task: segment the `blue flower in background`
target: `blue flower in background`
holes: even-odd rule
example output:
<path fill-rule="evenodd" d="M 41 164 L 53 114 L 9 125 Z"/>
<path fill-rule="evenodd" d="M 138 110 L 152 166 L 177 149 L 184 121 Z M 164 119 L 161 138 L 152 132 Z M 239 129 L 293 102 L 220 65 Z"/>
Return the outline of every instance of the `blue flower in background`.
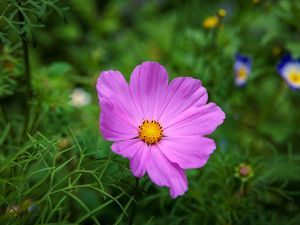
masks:
<path fill-rule="evenodd" d="M 288 84 L 291 88 L 296 90 L 300 90 L 300 58 L 296 59 L 294 59 L 289 55 L 287 55 L 282 58 L 280 63 L 278 64 L 277 71 Z"/>
<path fill-rule="evenodd" d="M 235 79 L 235 84 L 238 86 L 243 86 L 247 82 L 251 69 L 251 60 L 249 57 L 241 55 L 242 54 L 236 54 L 235 59 L 234 69 Z"/>

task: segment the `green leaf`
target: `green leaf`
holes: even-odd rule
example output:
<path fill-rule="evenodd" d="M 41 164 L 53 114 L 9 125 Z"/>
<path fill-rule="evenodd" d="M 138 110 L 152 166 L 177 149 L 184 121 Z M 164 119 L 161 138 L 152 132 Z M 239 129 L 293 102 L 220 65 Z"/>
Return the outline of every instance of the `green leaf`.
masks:
<path fill-rule="evenodd" d="M 71 65 L 65 62 L 61 62 L 57 61 L 59 62 L 55 62 L 50 65 L 48 71 L 49 71 L 49 75 L 52 76 L 61 76 L 66 74 L 71 71 L 72 67 Z"/>

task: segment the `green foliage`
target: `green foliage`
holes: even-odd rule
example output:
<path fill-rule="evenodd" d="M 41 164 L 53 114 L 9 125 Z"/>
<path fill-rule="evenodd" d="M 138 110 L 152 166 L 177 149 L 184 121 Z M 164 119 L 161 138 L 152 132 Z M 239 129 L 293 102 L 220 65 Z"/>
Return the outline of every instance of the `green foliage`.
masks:
<path fill-rule="evenodd" d="M 3 8 L 3 11 L 1 12 L 0 21 L 2 28 L 0 34 L 0 39 L 4 42 L 9 41 L 11 31 L 19 35 L 31 34 L 31 40 L 34 47 L 36 44 L 36 38 L 34 32 L 34 28 L 41 28 L 45 26 L 40 22 L 50 9 L 51 10 L 54 11 L 62 17 L 63 17 L 63 11 L 67 10 L 67 7 L 61 7 L 57 6 L 59 0 L 5 0 L 0 3 L 1 9 Z"/>
<path fill-rule="evenodd" d="M 15 52 L 18 52 L 20 47 L 19 45 L 12 46 L 8 45 L 5 45 L 0 51 L 1 51 L 0 62 L 1 62 L 0 69 L 0 98 L 1 98 L 12 95 L 15 91 L 16 93 L 17 82 L 16 80 L 22 75 L 21 66 L 20 67 L 21 63 L 20 60 L 16 57 Z"/>
<path fill-rule="evenodd" d="M 80 144 L 77 138 L 73 136 L 73 144 L 64 149 L 57 146 L 57 140 L 53 139 L 48 139 L 38 132 L 36 137 L 30 137 L 30 142 L 25 143 L 23 147 L 16 149 L 14 154 L 7 158 L 1 157 L 1 180 L 0 185 L 2 190 L 0 203 L 2 207 L 1 210 L 4 214 L 0 218 L 1 223 L 14 224 L 15 222 L 20 224 L 48 224 L 59 220 L 61 223 L 74 222 L 74 224 L 78 224 L 84 221 L 91 221 L 96 224 L 100 223 L 106 213 L 113 207 L 115 216 L 111 218 L 111 222 L 117 220 L 118 216 L 122 217 L 127 214 L 126 210 L 133 200 L 126 191 L 118 187 L 120 180 L 120 176 L 126 177 L 127 172 L 123 165 L 115 161 L 114 157 L 105 157 L 106 153 L 102 153 L 103 157 L 96 157 L 99 151 L 104 151 L 104 149 L 95 148 L 95 152 L 88 152 L 85 144 Z M 26 200 L 28 202 L 25 206 L 21 207 Z"/>
<path fill-rule="evenodd" d="M 276 65 L 284 53 L 289 52 L 295 57 L 300 57 L 299 32 L 300 2 L 296 0 L 198 1 L 157 1 L 122 1 L 72 0 L 68 1 L 48 0 L 2 0 L 0 4 L 0 38 L 2 42 L 0 49 L 0 224 L 129 224 L 136 206 L 134 224 L 209 224 L 231 225 L 236 224 L 250 225 L 281 224 L 295 225 L 300 223 L 299 210 L 300 195 L 299 108 L 299 92 L 291 90 L 276 72 Z M 134 66 L 146 60 L 158 61 L 166 67 L 171 78 L 184 75 L 200 79 L 208 91 L 210 100 L 215 102 L 223 108 L 227 115 L 225 123 L 212 135 L 218 146 L 205 166 L 200 169 L 188 171 L 189 191 L 182 197 L 171 199 L 167 189 L 155 186 L 146 176 L 140 179 L 137 186 L 134 178 L 129 169 L 128 160 L 111 153 L 111 143 L 102 139 L 99 133 L 99 109 L 95 86 L 96 79 L 100 71 L 108 69 L 120 70 L 128 80 Z M 246 86 L 240 89 L 234 85 L 233 67 L 234 55 L 239 52 L 249 56 L 253 59 L 252 71 Z M 214 29 L 205 29 L 202 24 L 205 18 L 216 15 L 219 8 L 226 8 L 227 14 Z M 91 102 L 79 106 L 74 103 L 72 93 L 75 88 L 82 88 L 91 98 Z M 237 174 L 240 165 L 245 165 L 252 169 L 253 175 L 246 178 Z"/>

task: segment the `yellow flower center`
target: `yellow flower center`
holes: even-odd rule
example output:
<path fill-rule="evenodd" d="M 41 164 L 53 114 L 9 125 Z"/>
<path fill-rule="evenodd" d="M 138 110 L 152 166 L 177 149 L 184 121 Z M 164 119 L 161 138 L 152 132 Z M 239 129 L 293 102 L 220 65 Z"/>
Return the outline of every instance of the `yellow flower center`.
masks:
<path fill-rule="evenodd" d="M 139 126 L 139 135 L 138 137 L 143 141 L 148 144 L 154 144 L 156 143 L 162 138 L 163 134 L 163 130 L 159 122 L 158 122 L 154 120 L 150 121 L 146 120 Z"/>
<path fill-rule="evenodd" d="M 246 68 L 245 67 L 241 67 L 238 71 L 237 74 L 237 78 L 240 79 L 245 80 L 247 76 L 247 72 L 248 73 Z"/>
<path fill-rule="evenodd" d="M 294 71 L 292 71 L 288 76 L 288 80 L 293 84 L 298 85 L 300 85 L 300 72 Z"/>

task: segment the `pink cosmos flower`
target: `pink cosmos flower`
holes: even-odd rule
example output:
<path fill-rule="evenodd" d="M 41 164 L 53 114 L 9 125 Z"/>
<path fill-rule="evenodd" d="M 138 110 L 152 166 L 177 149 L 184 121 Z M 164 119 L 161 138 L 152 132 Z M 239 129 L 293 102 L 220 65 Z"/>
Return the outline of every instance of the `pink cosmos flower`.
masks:
<path fill-rule="evenodd" d="M 132 172 L 137 177 L 142 177 L 147 173 L 150 179 L 159 186 L 166 186 L 170 188 L 170 195 L 174 198 L 185 193 L 187 189 L 187 179 L 185 173 L 186 169 L 200 168 L 205 165 L 210 155 L 216 147 L 215 142 L 211 139 L 204 136 L 212 133 L 224 120 L 226 114 L 214 103 L 207 103 L 208 96 L 206 90 L 199 81 L 190 77 L 180 77 L 175 79 L 168 84 L 168 75 L 166 69 L 157 62 L 146 62 L 137 66 L 132 73 L 129 86 L 120 72 L 111 70 L 102 72 L 97 81 L 97 91 L 101 108 L 100 119 L 100 127 L 102 135 L 106 140 L 113 141 L 112 148 L 113 152 L 129 159 Z"/>

